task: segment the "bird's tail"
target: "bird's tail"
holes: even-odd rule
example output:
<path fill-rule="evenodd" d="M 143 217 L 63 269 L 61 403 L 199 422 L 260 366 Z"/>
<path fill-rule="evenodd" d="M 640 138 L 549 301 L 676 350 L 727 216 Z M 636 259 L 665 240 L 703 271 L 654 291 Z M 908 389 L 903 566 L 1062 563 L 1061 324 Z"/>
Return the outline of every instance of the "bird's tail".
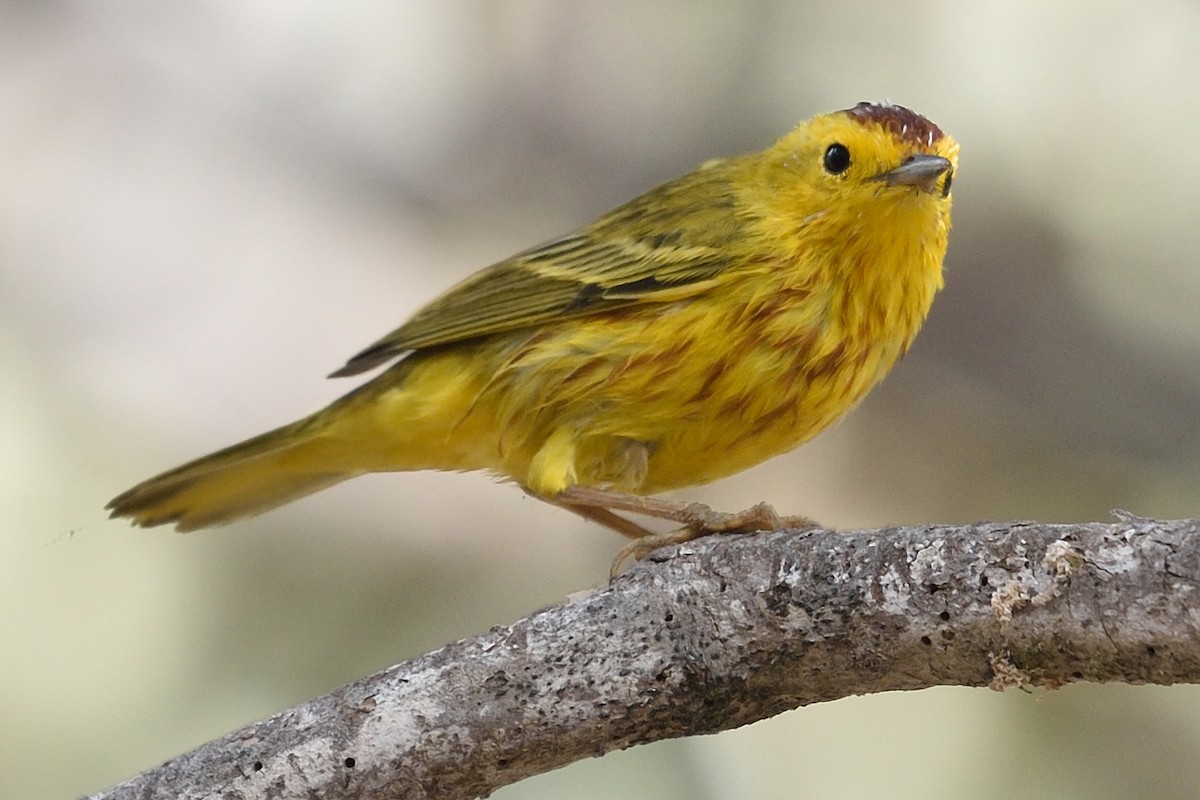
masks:
<path fill-rule="evenodd" d="M 363 470 L 345 456 L 345 443 L 327 433 L 322 414 L 318 414 L 263 434 L 188 463 L 145 481 L 114 498 L 106 507 L 113 517 L 128 517 L 136 525 L 147 527 L 174 523 L 180 532 L 224 524 L 237 519 L 255 515 L 360 474 Z"/>

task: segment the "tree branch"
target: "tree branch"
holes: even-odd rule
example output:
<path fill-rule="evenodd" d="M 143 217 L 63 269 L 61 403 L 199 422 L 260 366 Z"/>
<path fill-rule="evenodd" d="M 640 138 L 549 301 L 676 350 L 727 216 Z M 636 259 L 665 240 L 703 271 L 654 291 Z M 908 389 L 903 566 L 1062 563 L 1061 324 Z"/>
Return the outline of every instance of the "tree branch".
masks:
<path fill-rule="evenodd" d="M 1073 681 L 1152 683 L 1200 682 L 1200 521 L 1159 522 L 1117 512 L 1116 524 L 1049 525 L 1029 522 L 899 528 L 849 533 L 818 531 L 713 536 L 656 552 L 610 585 L 371 676 L 207 744 L 99 794 L 94 798 L 471 798 L 588 756 L 655 740 L 727 730 L 803 705 L 864 693 L 945 685 L 1055 687 Z"/>

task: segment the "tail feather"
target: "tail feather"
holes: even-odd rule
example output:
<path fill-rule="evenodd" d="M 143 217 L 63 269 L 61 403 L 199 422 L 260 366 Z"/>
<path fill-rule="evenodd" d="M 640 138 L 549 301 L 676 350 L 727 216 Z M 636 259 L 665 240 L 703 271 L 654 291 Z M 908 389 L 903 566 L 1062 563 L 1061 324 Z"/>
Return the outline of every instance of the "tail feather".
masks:
<path fill-rule="evenodd" d="M 219 525 L 261 513 L 362 473 L 337 455 L 345 449 L 328 436 L 309 418 L 274 430 L 196 460 L 147 480 L 114 498 L 106 507 L 113 518 L 128 517 L 134 524 L 145 527 L 174 523 L 180 532 Z"/>

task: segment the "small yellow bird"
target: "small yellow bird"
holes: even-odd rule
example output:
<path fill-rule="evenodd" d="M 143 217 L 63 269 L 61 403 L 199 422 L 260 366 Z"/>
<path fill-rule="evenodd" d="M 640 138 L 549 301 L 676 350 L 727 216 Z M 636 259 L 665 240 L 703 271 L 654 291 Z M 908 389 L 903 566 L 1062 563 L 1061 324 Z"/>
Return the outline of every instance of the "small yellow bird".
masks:
<path fill-rule="evenodd" d="M 739 514 L 717 514 L 704 506 L 644 496 L 706 482 L 743 470 L 812 438 L 852 408 L 908 349 L 941 286 L 958 144 L 933 123 L 901 105 L 863 103 L 801 124 L 763 152 L 704 163 L 697 170 L 649 191 L 575 231 L 486 268 L 434 300 L 400 327 L 354 357 L 331 377 L 355 375 L 394 361 L 382 374 L 308 417 L 141 482 L 107 504 L 113 515 L 146 527 L 174 522 L 181 532 L 251 516 L 366 472 L 419 470 L 483 470 L 635 539 L 621 556 L 711 531 L 770 528 L 784 523 L 764 504 Z M 618 510 L 669 519 L 684 526 L 671 534 L 652 535 Z"/>

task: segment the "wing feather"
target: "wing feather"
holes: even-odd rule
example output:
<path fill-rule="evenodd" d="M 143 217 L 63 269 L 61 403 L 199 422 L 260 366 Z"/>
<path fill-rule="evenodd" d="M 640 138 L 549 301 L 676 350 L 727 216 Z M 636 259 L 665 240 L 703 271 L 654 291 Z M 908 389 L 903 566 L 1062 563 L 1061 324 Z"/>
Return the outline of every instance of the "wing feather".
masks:
<path fill-rule="evenodd" d="M 739 223 L 734 193 L 727 176 L 729 161 L 717 161 L 633 199 L 583 228 L 483 269 L 436 298 L 397 329 L 351 358 L 332 378 L 358 374 L 413 351 L 442 346 L 646 302 L 673 302 L 719 286 L 730 267 L 728 243 Z"/>

